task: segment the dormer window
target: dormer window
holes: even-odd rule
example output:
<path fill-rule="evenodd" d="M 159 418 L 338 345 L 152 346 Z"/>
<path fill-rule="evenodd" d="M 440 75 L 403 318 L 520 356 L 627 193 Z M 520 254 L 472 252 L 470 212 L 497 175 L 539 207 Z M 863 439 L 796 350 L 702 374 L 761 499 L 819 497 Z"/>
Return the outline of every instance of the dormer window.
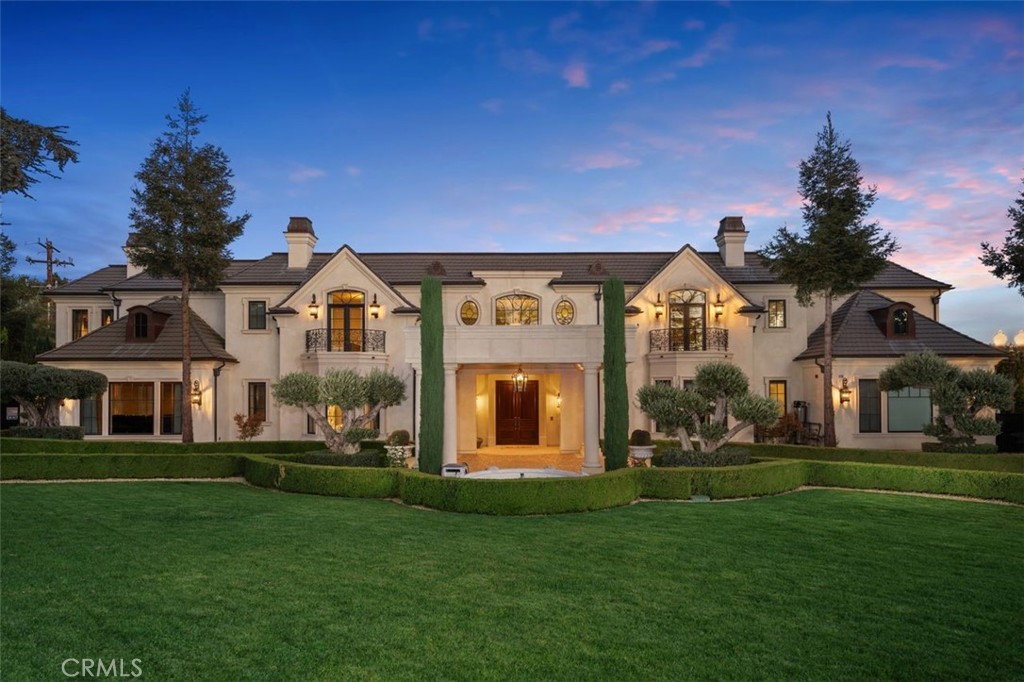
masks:
<path fill-rule="evenodd" d="M 907 336 L 910 332 L 910 315 L 908 310 L 903 308 L 892 311 L 892 332 L 894 336 Z"/>
<path fill-rule="evenodd" d="M 891 339 L 913 339 L 916 335 L 916 327 L 912 304 L 905 302 L 896 302 L 888 306 L 869 311 L 880 330 L 884 333 L 885 337 Z"/>
<path fill-rule="evenodd" d="M 142 312 L 134 314 L 133 325 L 133 336 L 137 339 L 143 339 L 148 338 L 149 326 L 149 318 L 147 314 Z"/>

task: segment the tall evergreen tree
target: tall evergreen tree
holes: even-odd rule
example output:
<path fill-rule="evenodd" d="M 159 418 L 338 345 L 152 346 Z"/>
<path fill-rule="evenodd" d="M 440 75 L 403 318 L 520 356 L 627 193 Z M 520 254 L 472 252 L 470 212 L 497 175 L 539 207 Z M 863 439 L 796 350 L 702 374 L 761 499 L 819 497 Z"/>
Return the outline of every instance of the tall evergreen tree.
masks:
<path fill-rule="evenodd" d="M 241 235 L 250 214 L 232 217 L 227 213 L 235 197 L 228 157 L 218 146 L 198 143 L 199 127 L 206 119 L 193 104 L 187 89 L 179 99 L 176 114 L 167 116 L 168 130 L 153 143 L 150 153 L 135 176 L 139 184 L 132 189 L 131 223 L 134 232 L 126 250 L 132 263 L 143 268 L 152 276 L 180 278 L 181 284 L 182 344 L 182 442 L 193 442 L 192 408 L 188 388 L 191 384 L 190 293 L 193 289 L 212 289 L 216 287 L 232 256 L 226 247 Z"/>
<path fill-rule="evenodd" d="M 992 247 L 987 241 L 981 244 L 984 254 L 979 260 L 997 277 L 1007 281 L 1007 286 L 1018 288 L 1020 294 L 1024 297 L 1024 188 L 1020 195 L 1008 209 L 1007 215 L 1012 221 L 1011 227 L 1007 231 L 1007 235 L 1001 248 Z"/>
<path fill-rule="evenodd" d="M 440 474 L 443 461 L 444 413 L 444 382 L 442 290 L 441 281 L 435 277 L 425 277 L 421 283 L 421 324 L 420 328 L 422 369 L 419 446 L 418 457 L 420 470 L 429 473 Z"/>
<path fill-rule="evenodd" d="M 13 192 L 28 198 L 33 198 L 27 189 L 38 182 L 38 174 L 54 178 L 60 177 L 50 168 L 51 164 L 56 165 L 58 171 L 62 172 L 68 163 L 78 163 L 77 142 L 64 137 L 66 126 L 45 126 L 34 124 L 29 121 L 9 116 L 4 108 L 0 107 L 0 193 L 5 194 Z"/>
<path fill-rule="evenodd" d="M 835 299 L 852 293 L 882 271 L 889 256 L 899 248 L 891 234 L 882 232 L 877 222 L 866 222 L 868 213 L 876 200 L 877 189 L 871 185 L 864 191 L 859 163 L 852 157 L 850 141 L 840 141 L 829 113 L 811 156 L 799 163 L 799 192 L 803 200 L 802 212 L 806 233 L 802 236 L 782 227 L 760 253 L 780 281 L 795 286 L 798 304 L 809 307 L 819 297 L 824 303 L 824 354 L 819 363 L 823 378 L 823 439 L 826 446 L 836 446 L 832 377 L 832 312 Z"/>
<path fill-rule="evenodd" d="M 604 314 L 604 395 L 605 409 L 604 432 L 604 453 L 606 471 L 626 467 L 628 457 L 629 397 L 626 380 L 625 337 L 625 295 L 623 281 L 615 276 L 605 280 L 603 288 Z"/>
<path fill-rule="evenodd" d="M 17 261 L 15 243 L 6 235 L 0 232 L 0 359 L 33 363 L 37 354 L 55 348 L 55 337 L 47 302 L 40 293 L 44 290 L 45 281 L 25 275 L 14 275 L 13 269 Z"/>

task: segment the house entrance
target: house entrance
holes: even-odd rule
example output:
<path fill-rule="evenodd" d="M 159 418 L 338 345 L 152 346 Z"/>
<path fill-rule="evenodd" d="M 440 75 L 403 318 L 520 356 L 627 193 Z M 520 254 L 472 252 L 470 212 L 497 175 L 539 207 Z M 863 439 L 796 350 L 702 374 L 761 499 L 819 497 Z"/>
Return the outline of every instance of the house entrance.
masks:
<path fill-rule="evenodd" d="M 496 415 L 495 434 L 497 445 L 539 445 L 539 382 L 535 380 L 527 381 L 523 391 L 517 393 L 511 380 L 497 380 L 495 393 L 496 397 L 495 411 Z"/>

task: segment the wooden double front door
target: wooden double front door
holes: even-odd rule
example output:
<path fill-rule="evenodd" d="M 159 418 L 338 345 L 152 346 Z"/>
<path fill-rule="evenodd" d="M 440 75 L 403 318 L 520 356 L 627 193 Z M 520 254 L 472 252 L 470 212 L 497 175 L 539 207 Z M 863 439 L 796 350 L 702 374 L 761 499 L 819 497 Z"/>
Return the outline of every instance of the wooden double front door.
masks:
<path fill-rule="evenodd" d="M 497 445 L 537 445 L 539 441 L 539 424 L 538 381 L 527 381 L 522 393 L 515 391 L 513 381 L 499 379 L 496 383 L 496 427 L 495 432 Z"/>

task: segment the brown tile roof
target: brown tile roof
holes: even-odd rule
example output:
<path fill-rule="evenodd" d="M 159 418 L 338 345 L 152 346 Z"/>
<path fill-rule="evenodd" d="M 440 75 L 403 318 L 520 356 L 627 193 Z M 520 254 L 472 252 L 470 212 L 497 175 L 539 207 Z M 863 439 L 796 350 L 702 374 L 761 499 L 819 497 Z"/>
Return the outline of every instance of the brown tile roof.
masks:
<path fill-rule="evenodd" d="M 900 357 L 909 353 L 931 351 L 939 355 L 954 357 L 1001 357 L 1003 352 L 913 311 L 916 330 L 915 338 L 887 338 L 875 321 L 870 311 L 891 305 L 894 301 L 871 291 L 863 290 L 855 294 L 833 313 L 833 357 Z M 799 360 L 820 358 L 823 354 L 824 336 L 824 324 L 808 335 L 807 349 L 794 359 Z"/>
<path fill-rule="evenodd" d="M 50 296 L 59 295 L 95 295 L 108 288 L 126 279 L 127 265 L 121 265 L 109 265 L 57 288 L 46 294 Z"/>
<path fill-rule="evenodd" d="M 79 339 L 37 356 L 39 362 L 80 360 L 101 361 L 180 361 L 182 357 L 182 332 L 180 298 L 167 296 L 153 302 L 147 308 L 169 316 L 158 338 L 151 342 L 130 342 L 126 340 L 126 329 L 131 316 L 125 316 L 104 327 L 98 329 Z M 193 360 L 223 360 L 229 362 L 237 362 L 236 358 L 226 351 L 224 339 L 218 334 L 195 311 L 190 311 L 191 356 Z"/>

